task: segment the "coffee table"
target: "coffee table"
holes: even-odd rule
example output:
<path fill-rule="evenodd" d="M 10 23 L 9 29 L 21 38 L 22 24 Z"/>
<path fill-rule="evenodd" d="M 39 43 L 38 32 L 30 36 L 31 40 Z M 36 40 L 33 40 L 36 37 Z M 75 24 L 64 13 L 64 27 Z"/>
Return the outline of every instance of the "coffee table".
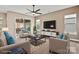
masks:
<path fill-rule="evenodd" d="M 37 46 L 46 42 L 46 37 L 45 37 L 41 35 L 40 36 L 36 35 L 34 36 L 29 36 L 30 40 L 30 43 L 35 46 Z"/>

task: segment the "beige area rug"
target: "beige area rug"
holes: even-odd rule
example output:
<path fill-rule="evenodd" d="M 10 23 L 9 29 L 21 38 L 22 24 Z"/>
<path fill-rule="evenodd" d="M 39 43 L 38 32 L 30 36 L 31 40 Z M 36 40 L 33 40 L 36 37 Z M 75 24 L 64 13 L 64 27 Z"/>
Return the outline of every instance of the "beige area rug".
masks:
<path fill-rule="evenodd" d="M 34 54 L 49 54 L 49 40 L 47 39 L 45 43 L 42 44 L 37 46 L 31 45 L 31 53 Z"/>

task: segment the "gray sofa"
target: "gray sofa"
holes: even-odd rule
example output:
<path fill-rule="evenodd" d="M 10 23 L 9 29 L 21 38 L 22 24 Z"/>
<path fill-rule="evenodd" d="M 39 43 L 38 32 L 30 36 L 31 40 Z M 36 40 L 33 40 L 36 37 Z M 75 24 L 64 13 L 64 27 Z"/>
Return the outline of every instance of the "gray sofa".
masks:
<path fill-rule="evenodd" d="M 19 43 L 18 41 L 17 43 L 15 39 L 15 44 L 7 45 L 7 42 L 5 37 L 3 33 L 1 33 L 2 35 L 1 36 L 2 46 L 0 48 L 0 54 L 6 54 L 7 52 L 11 52 L 9 50 L 16 47 L 18 48 L 22 48 L 28 53 L 30 53 L 30 42 L 27 40 L 23 41 L 25 40 L 18 39 Z"/>
<path fill-rule="evenodd" d="M 13 44 L 0 47 L 0 54 L 5 54 L 11 51 L 9 51 L 9 50 L 16 47 L 18 48 L 22 48 L 28 53 L 30 53 L 30 43 L 26 41 L 27 42 L 22 42 Z"/>

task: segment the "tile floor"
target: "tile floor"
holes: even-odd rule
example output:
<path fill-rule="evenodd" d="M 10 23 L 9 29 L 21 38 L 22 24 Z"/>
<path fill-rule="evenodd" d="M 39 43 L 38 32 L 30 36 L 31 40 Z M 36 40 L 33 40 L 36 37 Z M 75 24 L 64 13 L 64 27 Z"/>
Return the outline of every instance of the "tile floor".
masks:
<path fill-rule="evenodd" d="M 31 45 L 32 53 L 35 54 L 49 54 L 49 43 L 47 39 L 47 42 L 42 45 L 35 47 Z M 70 54 L 79 54 L 79 43 L 77 42 L 72 42 L 71 40 L 70 45 Z"/>
<path fill-rule="evenodd" d="M 73 54 L 79 54 L 79 42 L 72 42 L 71 40 L 70 45 L 70 53 Z"/>
<path fill-rule="evenodd" d="M 49 54 L 49 40 L 47 40 L 45 44 L 35 47 L 31 45 L 31 49 L 33 54 Z M 70 41 L 70 53 L 73 54 L 79 54 L 79 42 L 77 41 L 78 42 L 72 41 Z M 45 48 L 44 49 L 44 47 L 45 47 Z"/>

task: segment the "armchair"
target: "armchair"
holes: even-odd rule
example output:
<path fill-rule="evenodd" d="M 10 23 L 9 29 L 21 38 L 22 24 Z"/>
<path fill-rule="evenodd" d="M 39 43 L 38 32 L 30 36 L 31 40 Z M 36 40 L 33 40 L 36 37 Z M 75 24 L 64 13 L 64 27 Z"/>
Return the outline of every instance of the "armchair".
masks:
<path fill-rule="evenodd" d="M 65 54 L 70 52 L 70 41 L 69 34 L 66 34 L 64 40 L 63 40 L 56 38 L 50 38 L 49 43 L 49 50 L 50 52 L 54 52 L 58 53 Z"/>

